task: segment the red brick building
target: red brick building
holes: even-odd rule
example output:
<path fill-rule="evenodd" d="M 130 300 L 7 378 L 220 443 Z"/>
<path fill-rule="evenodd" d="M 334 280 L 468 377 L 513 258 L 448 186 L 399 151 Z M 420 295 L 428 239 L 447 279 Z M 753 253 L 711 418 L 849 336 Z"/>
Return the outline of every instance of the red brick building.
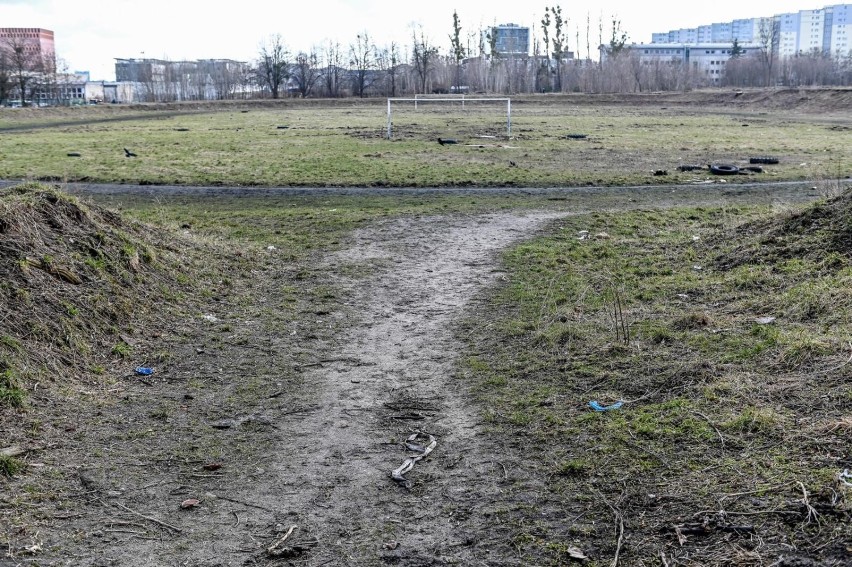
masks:
<path fill-rule="evenodd" d="M 42 61 L 48 60 L 51 61 L 55 60 L 54 32 L 50 30 L 39 28 L 0 28 L 0 48 L 13 49 L 19 47 L 23 49 L 26 54 L 34 59 Z"/>

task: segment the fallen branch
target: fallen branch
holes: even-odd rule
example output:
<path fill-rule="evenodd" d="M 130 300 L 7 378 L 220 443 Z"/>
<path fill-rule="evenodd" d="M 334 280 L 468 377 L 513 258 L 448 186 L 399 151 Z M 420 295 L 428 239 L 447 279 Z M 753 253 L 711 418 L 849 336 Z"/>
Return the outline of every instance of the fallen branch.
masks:
<path fill-rule="evenodd" d="M 116 506 L 129 512 L 135 515 L 157 524 L 175 531 L 179 533 L 183 531 L 182 529 L 170 524 L 153 517 L 145 515 L 124 505 L 119 503 L 115 503 L 115 507 Z M 102 500 L 99 501 L 105 505 L 108 504 Z"/>
<path fill-rule="evenodd" d="M 610 503 L 602 493 L 598 491 L 596 491 L 604 502 L 613 512 L 615 516 L 615 520 L 618 525 L 618 535 L 615 555 L 611 564 L 611 567 L 617 567 L 619 560 L 620 552 L 623 544 L 624 532 L 624 523 L 622 513 Z"/>
<path fill-rule="evenodd" d="M 815 375 L 826 374 L 835 372 L 841 369 L 847 365 L 852 361 L 852 353 L 849 358 L 844 362 L 838 366 L 827 370 L 817 371 L 813 373 Z M 852 349 L 852 342 L 849 343 L 850 349 Z"/>
<path fill-rule="evenodd" d="M 275 512 L 272 509 L 258 505 L 239 500 L 224 496 L 217 495 L 216 498 L 227 501 L 243 505 L 249 507 L 260 509 L 264 511 L 271 512 Z"/>
<path fill-rule="evenodd" d="M 297 526 L 293 524 L 282 538 L 281 538 L 268 548 L 267 547 L 267 552 L 271 554 L 288 539 Z"/>
<path fill-rule="evenodd" d="M 716 426 L 709 417 L 702 413 L 697 411 L 693 411 L 692 413 L 704 419 L 715 431 L 720 439 L 721 447 L 724 451 L 725 447 L 725 441 L 723 436 L 719 429 Z"/>
<path fill-rule="evenodd" d="M 820 523 L 818 514 L 814 507 L 810 504 L 809 500 L 808 493 L 804 485 L 801 481 L 797 481 L 797 483 L 801 489 L 803 496 L 802 501 L 807 511 L 807 516 L 804 524 L 809 524 L 813 518 L 816 523 L 818 527 Z"/>

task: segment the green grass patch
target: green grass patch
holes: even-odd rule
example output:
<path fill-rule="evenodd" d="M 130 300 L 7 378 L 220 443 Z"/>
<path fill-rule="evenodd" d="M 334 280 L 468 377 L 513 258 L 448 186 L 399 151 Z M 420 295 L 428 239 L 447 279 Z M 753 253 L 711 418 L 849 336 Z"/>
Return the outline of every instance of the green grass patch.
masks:
<path fill-rule="evenodd" d="M 4 455 L 0 455 L 0 475 L 10 477 L 16 475 L 24 469 L 24 464 L 19 460 L 13 457 Z"/>
<path fill-rule="evenodd" d="M 0 373 L 0 407 L 4 406 L 13 407 L 22 407 L 26 396 L 24 390 L 20 388 L 20 382 L 11 368 L 8 368 Z"/>
<path fill-rule="evenodd" d="M 845 451 L 852 403 L 847 384 L 852 301 L 845 256 L 753 246 L 783 222 L 796 222 L 798 211 L 786 211 L 780 220 L 766 207 L 699 207 L 665 210 L 583 214 L 561 219 L 543 236 L 512 248 L 504 256 L 507 281 L 489 292 L 493 308 L 464 323 L 465 334 L 482 326 L 476 317 L 486 317 L 495 335 L 466 334 L 476 352 L 462 369 L 475 384 L 490 428 L 502 435 L 521 437 L 525 460 L 548 462 L 553 495 L 600 493 L 612 503 L 626 497 L 637 521 L 631 527 L 635 537 L 655 539 L 674 516 L 688 518 L 702 509 L 752 513 L 746 502 L 723 494 L 749 492 L 753 486 L 806 486 L 810 494 L 831 494 L 835 483 L 825 469 L 837 468 L 831 456 Z M 782 507 L 796 493 L 775 488 L 761 497 L 761 506 Z M 537 543 L 543 548 L 560 543 L 561 526 L 541 526 Z M 606 405 L 622 399 L 621 408 L 597 413 L 588 406 L 592 399 Z M 611 521 L 606 505 L 585 508 L 599 522 Z M 773 534 L 789 532 L 783 522 L 774 518 L 761 530 Z M 825 521 L 849 536 L 849 528 L 835 517 Z M 578 533 L 594 548 L 596 534 Z M 654 498 L 664 493 L 666 505 L 658 509 Z M 649 557 L 653 550 L 648 548 L 631 557 Z M 834 206 L 843 214 L 846 200 Z M 838 537 L 824 530 L 826 540 Z"/>

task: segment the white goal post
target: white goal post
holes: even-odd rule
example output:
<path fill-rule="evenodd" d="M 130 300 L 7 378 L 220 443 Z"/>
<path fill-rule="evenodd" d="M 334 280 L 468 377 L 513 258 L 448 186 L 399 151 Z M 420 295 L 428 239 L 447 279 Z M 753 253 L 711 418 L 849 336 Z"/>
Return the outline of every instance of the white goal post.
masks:
<path fill-rule="evenodd" d="M 463 108 L 465 103 L 476 102 L 506 102 L 506 122 L 507 136 L 511 136 L 511 98 L 476 98 L 461 96 L 461 98 L 445 98 L 419 97 L 415 94 L 415 98 L 387 98 L 387 139 L 392 139 L 392 119 L 393 113 L 392 102 L 414 103 L 416 111 L 418 104 L 436 102 L 457 102 L 461 101 Z"/>

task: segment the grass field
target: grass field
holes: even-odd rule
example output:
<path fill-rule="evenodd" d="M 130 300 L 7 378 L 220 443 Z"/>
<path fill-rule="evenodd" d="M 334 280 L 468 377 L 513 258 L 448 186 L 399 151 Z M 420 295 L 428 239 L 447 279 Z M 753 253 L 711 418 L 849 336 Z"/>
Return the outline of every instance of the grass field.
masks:
<path fill-rule="evenodd" d="M 262 106 L 88 107 L 65 109 L 2 109 L 0 117 L 0 178 L 132 183 L 264 186 L 564 186 L 681 183 L 708 179 L 709 171 L 677 172 L 677 165 L 717 163 L 747 164 L 749 157 L 773 155 L 781 161 L 763 174 L 725 178 L 729 183 L 746 179 L 795 180 L 844 176 L 852 167 L 852 155 L 842 109 L 804 118 L 787 110 L 752 107 L 719 108 L 715 113 L 700 105 L 648 105 L 576 103 L 569 99 L 529 98 L 513 103 L 512 138 L 506 138 L 505 106 L 444 106 L 394 107 L 394 140 L 385 140 L 386 108 L 382 101 L 340 103 L 323 106 L 311 101 Z M 438 137 L 457 139 L 458 144 L 441 146 L 436 143 Z M 139 157 L 126 159 L 123 148 L 128 148 Z M 567 139 L 567 134 L 584 134 L 586 139 Z M 656 170 L 667 170 L 667 176 L 653 176 Z"/>
<path fill-rule="evenodd" d="M 505 481 L 487 524 L 495 541 L 509 539 L 518 565 L 566 565 L 581 550 L 597 564 L 676 565 L 843 565 L 852 552 L 852 494 L 838 474 L 852 465 L 849 440 L 852 433 L 852 197 L 852 153 L 845 110 L 803 115 L 772 107 L 727 108 L 529 101 L 514 105 L 513 139 L 504 139 L 502 111 L 396 113 L 394 141 L 384 140 L 384 104 L 363 103 L 247 105 L 0 110 L 0 178 L 224 186 L 547 186 L 700 183 L 710 178 L 708 171 L 677 173 L 677 164 L 742 163 L 750 156 L 778 156 L 764 174 L 726 178 L 726 182 L 807 179 L 816 189 L 787 200 L 747 191 L 735 195 L 713 187 L 581 191 L 538 195 L 453 193 L 259 196 L 122 194 L 97 198 L 117 214 L 88 208 L 87 201 L 36 185 L 0 192 L 0 296 L 9 311 L 0 315 L 0 422 L 15 448 L 35 447 L 34 454 L 0 453 L 0 481 L 15 489 L 0 502 L 0 517 L 12 518 L 0 541 L 11 552 L 55 528 L 50 514 L 82 510 L 78 470 L 35 466 L 57 457 L 111 471 L 120 465 L 100 456 L 146 438 L 156 420 L 155 454 L 203 459 L 207 442 L 234 465 L 228 472 L 243 491 L 255 484 L 254 466 L 277 446 L 254 429 L 227 445 L 207 423 L 224 407 L 235 413 L 299 399 L 302 370 L 289 361 L 314 364 L 357 308 L 337 282 L 365 278 L 389 260 L 351 264 L 346 274 L 328 274 L 323 261 L 352 242 L 352 231 L 392 218 L 450 217 L 451 223 L 478 222 L 478 213 L 532 209 L 566 213 L 534 238 L 506 250 L 499 263 L 500 282 L 482 291 L 454 330 L 460 358 L 455 378 L 475 393 L 476 406 Z M 181 365 L 173 349 L 186 347 L 185 357 L 211 356 L 207 375 L 188 368 L 190 397 L 178 395 L 184 378 L 141 385 L 121 374 L 137 354 L 165 367 Z M 206 400 L 195 425 L 180 419 L 193 396 Z M 194 333 L 212 308 L 237 313 Z M 134 466 L 121 472 L 148 486 L 150 470 Z M 83 407 L 97 410 L 91 421 L 80 411 L 76 432 L 65 420 Z M 54 453 L 45 449 L 71 435 L 76 446 Z M 439 478 L 450 465 L 443 455 L 429 465 Z M 520 468 L 531 472 L 529 484 L 512 478 Z M 136 397 L 115 397 L 136 387 L 149 388 Z M 96 445 L 94 430 L 117 443 Z M 457 138 L 459 144 L 439 146 L 438 136 Z M 140 438 L 123 429 L 131 416 Z M 277 364 L 266 344 L 286 354 Z M 456 506 L 436 493 L 440 506 Z M 592 411 L 593 400 L 611 409 Z"/>

